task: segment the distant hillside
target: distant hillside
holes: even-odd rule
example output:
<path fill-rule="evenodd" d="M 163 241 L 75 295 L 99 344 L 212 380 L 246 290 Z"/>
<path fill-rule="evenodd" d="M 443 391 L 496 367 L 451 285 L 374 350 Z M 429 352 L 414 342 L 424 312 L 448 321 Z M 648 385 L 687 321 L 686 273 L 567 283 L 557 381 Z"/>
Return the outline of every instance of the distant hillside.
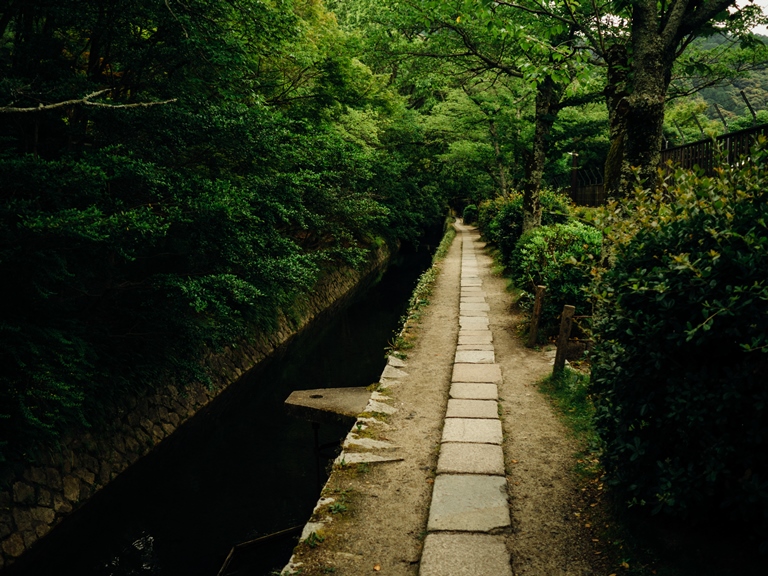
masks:
<path fill-rule="evenodd" d="M 718 105 L 727 119 L 734 119 L 738 117 L 751 117 L 750 113 L 740 93 L 742 89 L 756 112 L 761 110 L 768 111 L 768 68 L 768 62 L 766 68 L 751 71 L 748 77 L 733 80 L 722 86 L 702 89 L 699 93 L 708 105 L 705 113 L 710 119 L 719 120 L 714 104 Z M 702 40 L 702 48 L 708 48 L 713 47 L 725 41 L 721 35 Z M 768 46 L 768 36 L 758 36 L 764 43 Z"/>

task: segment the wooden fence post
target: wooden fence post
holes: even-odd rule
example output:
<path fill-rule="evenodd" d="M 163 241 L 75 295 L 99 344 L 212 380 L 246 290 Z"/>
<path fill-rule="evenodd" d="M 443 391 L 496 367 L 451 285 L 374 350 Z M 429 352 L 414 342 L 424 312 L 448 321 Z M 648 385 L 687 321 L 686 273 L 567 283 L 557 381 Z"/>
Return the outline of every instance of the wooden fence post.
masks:
<path fill-rule="evenodd" d="M 536 344 L 541 312 L 543 306 L 544 294 L 546 290 L 546 286 L 538 285 L 535 292 L 535 300 L 531 323 L 529 336 L 527 346 L 533 348 Z"/>
<path fill-rule="evenodd" d="M 563 370 L 565 365 L 565 359 L 567 345 L 570 335 L 574 313 L 575 313 L 575 307 L 571 305 L 565 305 L 562 312 L 559 336 L 558 336 L 556 353 L 553 374 L 557 374 Z"/>

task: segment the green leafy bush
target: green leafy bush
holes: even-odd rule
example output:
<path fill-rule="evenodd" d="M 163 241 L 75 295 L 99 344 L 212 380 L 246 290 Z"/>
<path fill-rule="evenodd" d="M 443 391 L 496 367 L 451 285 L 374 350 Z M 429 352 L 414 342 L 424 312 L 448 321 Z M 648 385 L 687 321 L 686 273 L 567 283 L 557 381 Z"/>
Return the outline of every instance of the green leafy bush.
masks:
<path fill-rule="evenodd" d="M 753 520 L 768 528 L 768 300 L 768 199 L 766 154 L 756 154 L 755 165 L 735 169 L 727 168 L 713 178 L 679 171 L 654 196 L 640 194 L 622 210 L 610 205 L 606 213 L 630 215 L 625 221 L 614 216 L 604 223 L 613 245 L 610 267 L 595 284 L 595 295 L 598 300 L 592 382 L 597 411 L 596 424 L 604 443 L 604 463 L 612 483 L 625 492 L 629 502 L 680 515 L 700 511 L 710 514 L 716 504 L 742 520 Z"/>
<path fill-rule="evenodd" d="M 482 205 L 481 215 L 479 219 L 481 230 L 486 237 L 498 247 L 504 264 L 509 264 L 516 245 L 522 233 L 523 223 L 523 197 L 521 193 L 516 192 L 503 199 L 498 199 Z M 544 189 L 540 195 L 540 199 L 542 207 L 542 225 L 548 225 L 567 222 L 570 212 L 569 198 Z"/>
<path fill-rule="evenodd" d="M 590 314 L 591 306 L 586 288 L 591 283 L 591 270 L 600 255 L 602 240 L 602 233 L 591 226 L 587 226 L 576 221 L 563 224 L 555 224 L 534 229 L 523 235 L 518 242 L 511 258 L 512 280 L 520 288 L 532 292 L 537 285 L 548 286 L 542 316 L 545 323 L 553 323 L 566 304 L 575 306 L 578 314 Z"/>
<path fill-rule="evenodd" d="M 463 220 L 464 224 L 472 224 L 477 221 L 478 213 L 478 209 L 476 205 L 470 204 L 465 207 L 463 213 Z"/>
<path fill-rule="evenodd" d="M 491 224 L 498 214 L 501 209 L 508 201 L 507 197 L 498 196 L 492 199 L 488 199 L 481 202 L 478 207 L 478 227 L 485 238 L 491 243 L 498 244 L 498 237 L 491 228 Z"/>

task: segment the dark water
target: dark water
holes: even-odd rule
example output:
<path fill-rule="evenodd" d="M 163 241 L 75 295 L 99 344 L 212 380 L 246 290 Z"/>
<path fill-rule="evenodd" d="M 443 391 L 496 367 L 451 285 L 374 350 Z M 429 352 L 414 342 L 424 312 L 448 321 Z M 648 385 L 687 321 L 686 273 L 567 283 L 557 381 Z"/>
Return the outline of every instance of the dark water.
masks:
<path fill-rule="evenodd" d="M 156 451 L 130 469 L 56 529 L 8 573 L 14 575 L 58 575 L 101 576 L 114 575 L 215 576 L 232 545 L 306 522 L 319 494 L 313 432 L 310 423 L 285 416 L 282 404 L 292 390 L 327 387 L 366 386 L 378 380 L 385 363 L 384 350 L 396 329 L 419 274 L 428 267 L 432 252 L 422 245 L 422 249 L 399 255 L 379 282 L 342 311 L 312 328 L 274 359 L 242 379 Z M 282 538 L 235 556 L 230 574 L 266 575 L 287 563 L 296 538 Z M 320 427 L 320 444 L 335 442 L 347 435 L 348 427 L 325 425 Z M 324 475 L 333 453 L 329 453 L 322 464 Z"/>

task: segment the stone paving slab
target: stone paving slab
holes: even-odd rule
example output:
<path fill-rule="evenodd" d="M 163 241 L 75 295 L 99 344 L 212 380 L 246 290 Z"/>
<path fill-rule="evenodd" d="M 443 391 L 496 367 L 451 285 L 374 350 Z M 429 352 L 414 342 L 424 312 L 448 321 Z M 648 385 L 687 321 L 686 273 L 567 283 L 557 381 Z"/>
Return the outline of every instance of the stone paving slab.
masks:
<path fill-rule="evenodd" d="M 476 330 L 481 329 L 488 329 L 489 321 L 487 317 L 482 318 L 465 316 L 460 316 L 459 319 L 460 329 L 472 329 Z"/>
<path fill-rule="evenodd" d="M 481 287 L 482 285 L 482 280 L 478 278 L 470 278 L 466 279 L 462 279 L 461 282 L 461 286 L 462 288 L 467 287 Z"/>
<path fill-rule="evenodd" d="M 472 383 L 456 382 L 451 385 L 449 394 L 450 398 L 467 399 L 475 399 L 498 400 L 498 388 L 496 384 L 482 383 Z"/>
<path fill-rule="evenodd" d="M 455 475 L 441 474 L 435 480 L 427 530 L 432 531 L 440 531 L 451 530 L 456 531 L 487 532 L 494 529 L 510 526 L 510 519 L 507 498 L 506 478 L 502 476 L 470 475 Z"/>
<path fill-rule="evenodd" d="M 437 468 L 437 474 L 452 473 L 497 475 L 502 476 L 505 474 L 503 452 L 501 445 L 487 444 L 455 443 L 443 443 L 440 448 L 440 453 Z"/>
<path fill-rule="evenodd" d="M 458 344 L 490 344 L 492 341 L 492 332 L 487 329 L 485 330 L 460 330 L 459 335 Z"/>
<path fill-rule="evenodd" d="M 481 295 L 485 296 L 486 294 L 481 286 L 463 286 L 461 289 L 461 293 L 463 294 L 465 293 L 473 295 Z"/>
<path fill-rule="evenodd" d="M 497 402 L 490 400 L 449 399 L 446 415 L 446 418 L 485 418 L 487 419 L 498 418 L 498 406 Z"/>
<path fill-rule="evenodd" d="M 499 364 L 454 364 L 452 378 L 451 382 L 466 382 L 489 383 L 493 383 L 497 384 L 502 382 L 502 376 Z"/>
<path fill-rule="evenodd" d="M 502 426 L 497 414 L 493 419 L 463 418 L 446 418 L 443 429 L 442 442 L 459 442 L 483 444 L 496 444 L 500 445 L 502 441 Z"/>
<path fill-rule="evenodd" d="M 503 537 L 486 534 L 461 534 L 435 533 L 427 536 L 425 540 L 419 572 L 419 576 L 513 576 L 509 560 L 510 556 L 506 548 Z"/>
<path fill-rule="evenodd" d="M 461 309 L 461 314 L 463 318 L 472 317 L 477 317 L 488 318 L 488 311 L 472 310 L 467 310 Z"/>
<path fill-rule="evenodd" d="M 473 351 L 457 350 L 455 357 L 455 362 L 458 363 L 487 364 L 491 364 L 495 363 L 495 354 L 493 350 L 479 351 Z"/>
<path fill-rule="evenodd" d="M 470 310 L 483 311 L 487 311 L 491 310 L 489 304 L 483 302 L 473 303 L 462 302 L 460 305 L 461 315 L 466 311 Z"/>
<path fill-rule="evenodd" d="M 465 303 L 485 303 L 487 299 L 483 296 L 462 296 L 460 299 L 462 304 Z"/>
<path fill-rule="evenodd" d="M 479 344 L 457 344 L 457 351 L 494 351 L 494 346 L 490 343 L 483 343 Z"/>

